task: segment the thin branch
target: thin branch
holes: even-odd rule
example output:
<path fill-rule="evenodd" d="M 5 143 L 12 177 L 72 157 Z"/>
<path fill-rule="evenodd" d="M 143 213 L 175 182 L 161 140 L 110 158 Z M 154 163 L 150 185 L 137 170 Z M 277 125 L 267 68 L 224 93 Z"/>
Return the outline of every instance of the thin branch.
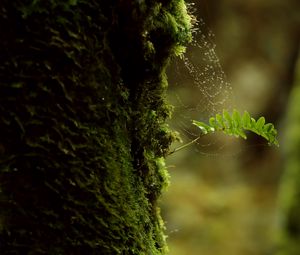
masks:
<path fill-rule="evenodd" d="M 197 142 L 202 136 L 201 134 L 200 136 L 199 136 L 190 142 L 176 148 L 167 155 L 168 156 L 174 153 L 187 147 Z"/>

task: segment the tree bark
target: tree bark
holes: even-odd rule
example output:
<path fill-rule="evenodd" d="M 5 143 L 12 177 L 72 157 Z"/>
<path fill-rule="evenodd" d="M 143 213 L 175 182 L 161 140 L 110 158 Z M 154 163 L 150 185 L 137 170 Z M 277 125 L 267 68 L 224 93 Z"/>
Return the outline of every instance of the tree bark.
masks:
<path fill-rule="evenodd" d="M 157 201 L 168 181 L 168 175 L 164 165 L 164 159 L 173 136 L 164 121 L 170 116 L 170 106 L 164 101 L 167 84 L 165 69 L 171 57 L 181 52 L 185 44 L 191 40 L 191 20 L 183 0 L 100 0 L 96 1 L 80 0 L 41 0 L 21 1 L 1 0 L 0 5 L 0 225 L 0 254 L 165 254 L 167 250 Z"/>

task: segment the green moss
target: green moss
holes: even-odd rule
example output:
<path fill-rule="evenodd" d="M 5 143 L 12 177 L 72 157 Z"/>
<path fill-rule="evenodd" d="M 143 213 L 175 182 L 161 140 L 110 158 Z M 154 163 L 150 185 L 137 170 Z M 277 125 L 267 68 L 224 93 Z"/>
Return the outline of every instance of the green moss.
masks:
<path fill-rule="evenodd" d="M 171 107 L 164 101 L 167 84 L 165 70 L 170 58 L 178 54 L 178 50 L 191 40 L 191 26 L 183 1 L 89 1 L 85 0 L 12 1 L 5 0 L 0 3 L 0 28 L 1 33 L 0 50 L 0 191 L 1 222 L 0 233 L 1 254 L 163 254 L 167 252 L 163 225 L 156 202 L 168 183 L 168 175 L 163 159 L 174 136 L 165 123 L 170 114 Z"/>

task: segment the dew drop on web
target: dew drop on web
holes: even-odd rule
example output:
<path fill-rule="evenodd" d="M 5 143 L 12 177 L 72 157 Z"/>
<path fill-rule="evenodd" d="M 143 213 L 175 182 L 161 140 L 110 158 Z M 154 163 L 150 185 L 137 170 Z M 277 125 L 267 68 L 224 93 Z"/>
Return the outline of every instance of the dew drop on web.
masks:
<path fill-rule="evenodd" d="M 217 113 L 221 113 L 223 109 L 232 110 L 233 106 L 234 97 L 232 92 L 232 88 L 226 77 L 219 59 L 216 53 L 216 46 L 214 42 L 214 34 L 208 30 L 204 22 L 199 19 L 194 35 L 194 40 L 187 48 L 186 53 L 180 58 L 176 58 L 168 69 L 169 85 L 169 90 L 168 95 L 170 103 L 174 106 L 174 110 L 172 119 L 170 123 L 171 128 L 179 133 L 183 143 L 190 142 L 200 135 L 200 130 L 192 125 L 192 120 L 195 120 L 207 122 L 209 118 Z M 198 152 L 205 154 L 213 148 L 213 153 L 223 149 L 224 145 L 218 142 L 216 138 L 200 139 L 196 148 Z"/>

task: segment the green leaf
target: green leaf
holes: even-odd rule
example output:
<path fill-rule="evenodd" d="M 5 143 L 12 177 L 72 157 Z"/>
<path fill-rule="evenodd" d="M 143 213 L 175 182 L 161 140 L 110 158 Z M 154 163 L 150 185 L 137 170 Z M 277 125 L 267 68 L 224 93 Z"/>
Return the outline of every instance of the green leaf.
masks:
<path fill-rule="evenodd" d="M 270 132 L 274 129 L 274 125 L 272 123 L 268 123 L 263 126 L 263 131 L 267 133 Z"/>
<path fill-rule="evenodd" d="M 227 124 L 226 126 L 225 124 L 226 128 L 231 129 L 232 127 L 232 119 L 228 112 L 229 111 L 223 110 L 223 117 Z"/>
<path fill-rule="evenodd" d="M 245 110 L 242 117 L 239 112 L 234 109 L 232 115 L 229 114 L 227 110 L 223 110 L 223 114 L 216 114 L 216 116 L 209 119 L 209 124 L 193 120 L 193 124 L 200 128 L 203 134 L 214 133 L 212 132 L 221 131 L 228 135 L 232 135 L 236 137 L 240 137 L 244 139 L 248 139 L 244 131 L 250 131 L 262 137 L 267 140 L 269 145 L 279 146 L 276 136 L 277 136 L 277 131 L 272 123 L 264 123 L 266 122 L 264 117 L 260 117 L 257 121 L 249 115 L 250 114 Z"/>
<path fill-rule="evenodd" d="M 216 119 L 213 117 L 212 117 L 209 119 L 209 123 L 211 127 L 216 127 Z"/>
<path fill-rule="evenodd" d="M 255 119 L 251 117 L 250 120 L 250 127 L 255 130 L 256 130 L 256 120 Z"/>
<path fill-rule="evenodd" d="M 218 130 L 221 130 L 225 128 L 225 125 L 223 120 L 222 115 L 218 114 L 216 114 L 216 118 L 217 126 Z"/>
<path fill-rule="evenodd" d="M 244 113 L 242 117 L 242 126 L 245 127 L 250 127 L 250 118 L 251 120 L 250 114 L 246 111 L 244 111 Z"/>
<path fill-rule="evenodd" d="M 265 123 L 265 118 L 263 117 L 261 117 L 257 120 L 256 125 L 256 129 L 260 131 L 264 130 L 263 129 L 263 127 Z"/>
<path fill-rule="evenodd" d="M 237 132 L 239 136 L 246 140 L 247 138 L 246 134 L 244 133 L 243 129 L 237 129 Z"/>
<path fill-rule="evenodd" d="M 197 126 L 202 132 L 203 134 L 207 134 L 213 132 L 213 128 L 206 124 L 205 123 L 193 120 L 193 124 Z"/>
<path fill-rule="evenodd" d="M 232 118 L 234 125 L 234 126 L 239 127 L 241 126 L 241 118 L 240 113 L 236 110 L 234 109 L 233 111 Z"/>

